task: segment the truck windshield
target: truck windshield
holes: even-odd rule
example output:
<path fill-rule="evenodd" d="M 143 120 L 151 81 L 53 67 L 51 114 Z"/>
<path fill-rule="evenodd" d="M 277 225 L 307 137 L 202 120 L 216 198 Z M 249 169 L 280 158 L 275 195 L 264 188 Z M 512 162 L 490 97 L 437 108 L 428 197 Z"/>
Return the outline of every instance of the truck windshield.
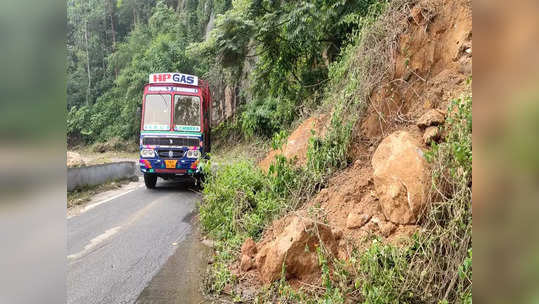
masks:
<path fill-rule="evenodd" d="M 174 129 L 178 131 L 200 131 L 201 114 L 200 113 L 200 98 L 196 96 L 191 96 L 175 95 L 174 106 Z"/>
<path fill-rule="evenodd" d="M 171 108 L 171 94 L 149 94 L 145 96 L 144 117 L 144 130 L 170 130 Z"/>

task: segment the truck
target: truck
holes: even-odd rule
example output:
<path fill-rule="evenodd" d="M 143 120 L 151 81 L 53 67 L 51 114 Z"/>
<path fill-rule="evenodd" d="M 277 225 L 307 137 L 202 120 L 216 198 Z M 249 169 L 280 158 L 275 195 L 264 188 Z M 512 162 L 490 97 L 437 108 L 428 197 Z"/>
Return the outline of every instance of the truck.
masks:
<path fill-rule="evenodd" d="M 149 189 L 155 189 L 158 177 L 166 180 L 192 177 L 198 187 L 201 183 L 203 178 L 202 160 L 208 158 L 208 154 L 211 150 L 211 96 L 208 83 L 197 76 L 179 73 L 156 73 L 149 75 L 149 82 L 144 87 L 141 114 L 140 139 L 140 169 L 144 177 L 145 186 Z"/>

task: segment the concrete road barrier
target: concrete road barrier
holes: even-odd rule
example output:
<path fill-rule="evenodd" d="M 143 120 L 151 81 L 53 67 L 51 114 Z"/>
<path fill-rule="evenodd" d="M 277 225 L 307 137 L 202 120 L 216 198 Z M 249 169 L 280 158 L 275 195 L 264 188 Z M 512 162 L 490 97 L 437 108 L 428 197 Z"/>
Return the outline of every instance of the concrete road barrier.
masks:
<path fill-rule="evenodd" d="M 77 167 L 71 168 L 67 168 L 67 191 L 71 191 L 75 189 L 87 186 L 93 186 L 105 183 L 112 180 L 130 178 L 135 176 L 137 171 L 137 162 L 123 161 L 122 162 L 118 162 L 96 165 Z"/>

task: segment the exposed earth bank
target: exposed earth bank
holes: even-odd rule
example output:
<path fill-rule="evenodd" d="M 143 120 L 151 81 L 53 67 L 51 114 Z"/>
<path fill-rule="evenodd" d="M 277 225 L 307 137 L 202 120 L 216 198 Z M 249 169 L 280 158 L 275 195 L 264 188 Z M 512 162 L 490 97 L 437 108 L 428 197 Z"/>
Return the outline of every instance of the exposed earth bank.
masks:
<path fill-rule="evenodd" d="M 431 185 L 431 167 L 424 157 L 431 144 L 444 140 L 443 126 L 447 119 L 449 101 L 470 90 L 466 80 L 471 77 L 472 55 L 471 41 L 472 33 L 471 2 L 465 0 L 453 1 L 447 0 L 441 1 L 423 0 L 410 8 L 406 29 L 397 40 L 397 48 L 394 52 L 392 62 L 393 75 L 372 90 L 369 104 L 363 119 L 357 123 L 349 153 L 352 164 L 331 178 L 326 188 L 298 210 L 277 220 L 265 230 L 258 244 L 248 238 L 231 270 L 237 274 L 243 289 L 251 289 L 280 279 L 283 271 L 292 286 L 321 284 L 320 267 L 316 248 L 321 248 L 340 258 L 349 258 L 352 248 L 364 248 L 366 240 L 375 236 L 395 245 L 404 242 L 420 227 L 421 218 L 435 194 Z M 318 134 L 323 133 L 328 122 L 324 117 L 313 116 L 300 125 L 280 150 L 270 152 L 258 166 L 266 170 L 276 154 L 298 159 L 297 165 L 304 165 L 311 128 Z"/>

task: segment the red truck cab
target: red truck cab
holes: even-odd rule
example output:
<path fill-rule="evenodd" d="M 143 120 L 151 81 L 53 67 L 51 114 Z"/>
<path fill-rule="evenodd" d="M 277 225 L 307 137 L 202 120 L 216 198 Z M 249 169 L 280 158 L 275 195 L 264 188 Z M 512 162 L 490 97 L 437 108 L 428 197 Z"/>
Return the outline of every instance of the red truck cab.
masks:
<path fill-rule="evenodd" d="M 142 103 L 142 111 L 140 135 L 140 169 L 144 176 L 145 183 L 147 188 L 155 188 L 157 177 L 168 179 L 191 176 L 196 178 L 197 183 L 200 183 L 201 176 L 200 159 L 207 157 L 207 153 L 211 151 L 211 96 L 208 83 L 196 76 L 179 73 L 158 73 L 149 75 L 149 83 L 145 85 Z"/>

